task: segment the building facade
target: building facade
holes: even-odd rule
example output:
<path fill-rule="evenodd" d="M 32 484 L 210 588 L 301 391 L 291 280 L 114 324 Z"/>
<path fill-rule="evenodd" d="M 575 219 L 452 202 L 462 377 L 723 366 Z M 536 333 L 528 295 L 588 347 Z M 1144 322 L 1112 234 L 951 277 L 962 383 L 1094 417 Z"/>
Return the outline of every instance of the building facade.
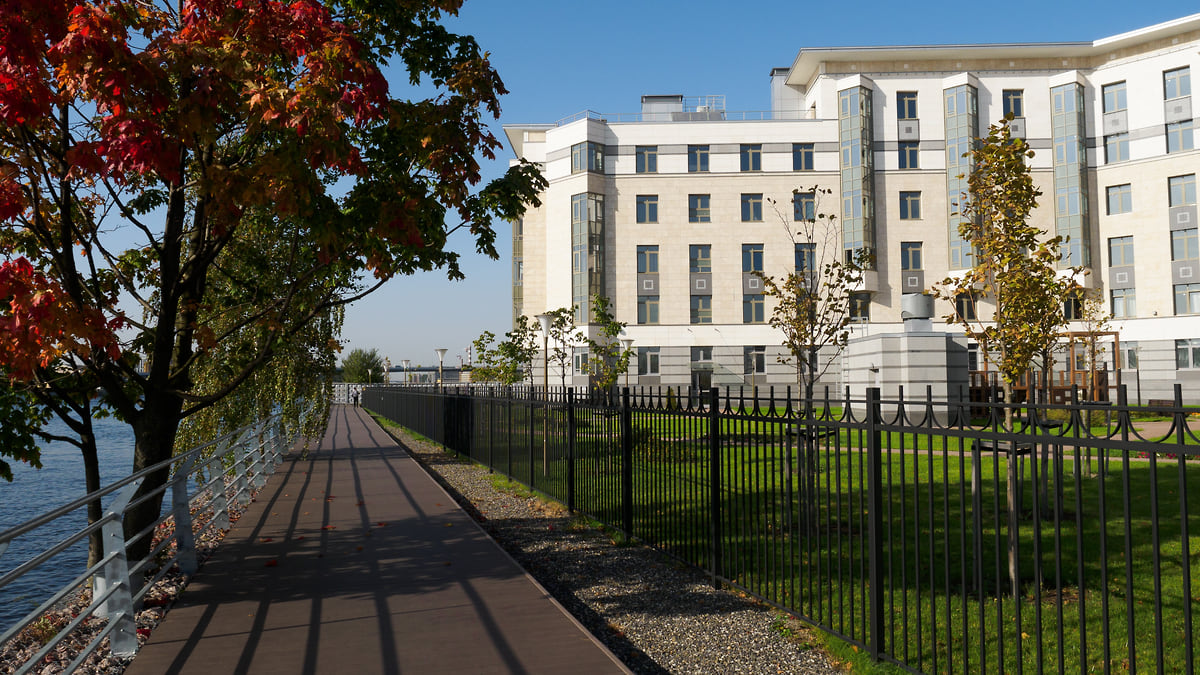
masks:
<path fill-rule="evenodd" d="M 514 226 L 513 316 L 575 306 L 579 325 L 586 325 L 591 295 L 607 295 L 639 355 L 630 369 L 630 384 L 686 386 L 796 383 L 794 367 L 779 363 L 781 335 L 767 324 L 773 305 L 755 272 L 778 276 L 816 264 L 813 251 L 795 240 L 796 223 L 818 212 L 837 216 L 833 243 L 815 257 L 869 252 L 873 264 L 854 296 L 854 338 L 902 332 L 902 296 L 922 292 L 971 264 L 972 247 L 958 235 L 957 206 L 971 167 L 964 155 L 992 124 L 1011 114 L 1011 129 L 1033 147 L 1032 174 L 1042 193 L 1033 221 L 1048 233 L 1066 237 L 1063 266 L 1084 266 L 1089 291 L 1103 296 L 1120 336 L 1122 380 L 1147 398 L 1168 398 L 1175 381 L 1200 392 L 1200 255 L 1196 186 L 1200 165 L 1190 79 L 1200 68 L 1200 14 L 1092 42 L 1031 44 L 801 49 L 791 66 L 771 71 L 771 110 L 754 114 L 728 111 L 722 97 L 645 96 L 639 113 L 616 115 L 587 112 L 550 124 L 507 125 L 504 129 L 515 155 L 540 164 L 549 183 L 541 202 Z M 952 332 L 941 317 L 955 311 L 989 312 L 986 295 L 956 307 L 939 300 L 933 328 Z M 834 361 L 822 381 L 840 386 L 845 364 Z M 575 359 L 580 377 L 585 354 Z M 1109 348 L 1110 367 L 1119 361 Z"/>

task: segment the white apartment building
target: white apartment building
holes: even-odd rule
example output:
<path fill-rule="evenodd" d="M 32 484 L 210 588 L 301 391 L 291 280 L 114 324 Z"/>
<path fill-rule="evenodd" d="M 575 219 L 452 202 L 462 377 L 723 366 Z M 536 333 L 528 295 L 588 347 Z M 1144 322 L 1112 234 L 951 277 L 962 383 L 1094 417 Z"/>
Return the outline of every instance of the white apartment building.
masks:
<path fill-rule="evenodd" d="M 777 362 L 782 336 L 768 325 L 772 299 L 763 297 L 756 271 L 780 277 L 805 263 L 787 232 L 792 220 L 812 208 L 838 216 L 842 250 L 868 249 L 874 266 L 858 293 L 853 334 L 857 337 L 902 332 L 902 296 L 923 291 L 969 265 L 970 247 L 958 237 L 956 206 L 970 168 L 962 154 L 1005 114 L 1036 152 L 1031 169 L 1042 194 L 1034 220 L 1045 232 L 1069 236 L 1064 264 L 1087 267 L 1086 285 L 1106 297 L 1122 347 L 1122 380 L 1147 398 L 1169 398 L 1175 382 L 1200 401 L 1200 241 L 1197 214 L 1197 176 L 1200 166 L 1191 78 L 1200 68 L 1200 14 L 1092 42 L 801 49 L 790 67 L 771 70 L 771 111 L 741 114 L 727 110 L 722 97 L 646 96 L 635 114 L 582 113 L 553 123 L 504 126 L 514 155 L 540 164 L 549 183 L 541 202 L 514 228 L 513 316 L 576 305 L 583 325 L 591 294 L 607 295 L 639 354 L 629 384 L 682 386 L 795 384 L 794 370 Z M 955 309 L 939 300 L 933 328 L 954 332 L 941 318 Z M 824 381 L 841 385 L 837 363 Z M 808 206 L 814 186 L 819 205 Z M 976 311 L 988 313 L 986 296 Z"/>

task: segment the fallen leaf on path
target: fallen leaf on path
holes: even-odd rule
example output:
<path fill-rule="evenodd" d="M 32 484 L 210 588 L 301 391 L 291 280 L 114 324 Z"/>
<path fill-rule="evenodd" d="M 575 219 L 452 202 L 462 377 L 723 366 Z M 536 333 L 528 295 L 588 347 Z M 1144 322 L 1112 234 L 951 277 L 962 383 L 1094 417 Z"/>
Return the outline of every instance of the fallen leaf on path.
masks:
<path fill-rule="evenodd" d="M 264 566 L 267 567 L 275 567 L 278 565 L 278 561 L 274 559 L 273 559 L 266 561 L 266 562 Z"/>

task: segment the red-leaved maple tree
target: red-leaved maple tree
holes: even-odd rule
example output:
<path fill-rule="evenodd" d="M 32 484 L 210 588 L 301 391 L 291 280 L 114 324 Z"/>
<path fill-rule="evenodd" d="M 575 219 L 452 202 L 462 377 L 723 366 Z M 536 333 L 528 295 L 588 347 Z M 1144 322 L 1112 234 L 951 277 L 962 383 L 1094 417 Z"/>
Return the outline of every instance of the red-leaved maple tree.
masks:
<path fill-rule="evenodd" d="M 485 123 L 498 115 L 503 84 L 472 37 L 451 34 L 440 21 L 460 8 L 460 0 L 185 0 L 167 3 L 150 0 L 5 0 L 0 11 L 0 373 L 88 438 L 94 393 L 103 391 L 102 405 L 133 426 L 136 471 L 170 457 L 181 421 L 220 402 L 305 335 L 307 328 L 394 276 L 437 267 L 461 276 L 446 236 L 457 227 L 470 230 L 477 250 L 495 256 L 493 220 L 517 218 L 543 183 L 534 166 L 524 164 L 482 187 L 477 156 L 492 158 L 499 144 Z M 434 91 L 427 99 L 396 97 L 382 71 L 387 64 L 404 70 L 414 91 Z M 126 523 L 136 533 L 158 513 L 160 497 L 146 501 Z M 196 372 L 212 373 L 219 357 L 221 381 L 197 383 Z M 143 493 L 164 484 L 165 469 L 145 480 Z"/>

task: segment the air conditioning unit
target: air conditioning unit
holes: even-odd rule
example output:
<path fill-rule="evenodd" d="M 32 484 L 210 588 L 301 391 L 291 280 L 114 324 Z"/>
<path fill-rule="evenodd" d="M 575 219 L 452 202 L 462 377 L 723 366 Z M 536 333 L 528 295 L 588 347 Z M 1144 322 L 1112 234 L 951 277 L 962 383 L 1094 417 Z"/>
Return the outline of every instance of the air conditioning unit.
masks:
<path fill-rule="evenodd" d="M 705 113 L 709 112 L 712 108 L 708 105 L 701 105 L 696 107 L 696 112 Z"/>

